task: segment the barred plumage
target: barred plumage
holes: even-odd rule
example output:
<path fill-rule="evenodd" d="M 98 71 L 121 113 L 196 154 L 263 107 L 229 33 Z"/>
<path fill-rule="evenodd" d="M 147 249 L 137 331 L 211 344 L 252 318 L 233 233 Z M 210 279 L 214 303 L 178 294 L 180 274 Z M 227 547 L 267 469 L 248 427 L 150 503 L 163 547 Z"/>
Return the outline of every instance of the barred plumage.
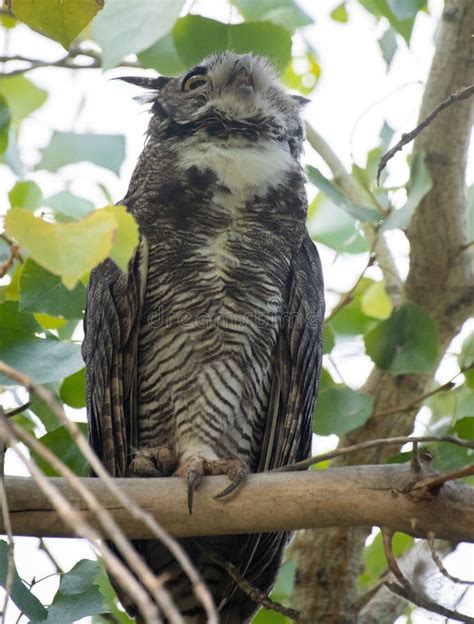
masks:
<path fill-rule="evenodd" d="M 109 260 L 92 272 L 89 288 L 83 352 L 87 367 L 88 409 L 92 443 L 112 475 L 169 475 L 176 472 L 194 483 L 192 472 L 230 472 L 238 465 L 254 472 L 291 463 L 308 455 L 311 439 L 311 420 L 321 361 L 321 328 L 324 309 L 322 277 L 317 252 L 305 229 L 306 202 L 304 173 L 299 162 L 304 134 L 297 100 L 286 94 L 264 59 L 227 53 L 207 58 L 185 78 L 127 79 L 155 90 L 148 138 L 123 202 L 132 213 L 140 226 L 141 242 L 126 276 Z M 218 558 L 231 560 L 250 583 L 266 593 L 272 586 L 288 535 L 278 534 L 189 539 L 182 541 L 212 590 L 224 624 L 247 622 L 257 607 L 221 570 Z M 142 541 L 135 544 L 157 574 L 169 572 L 172 595 L 190 623 L 205 621 L 184 574 L 157 541 Z M 128 609 L 135 608 L 122 596 Z"/>

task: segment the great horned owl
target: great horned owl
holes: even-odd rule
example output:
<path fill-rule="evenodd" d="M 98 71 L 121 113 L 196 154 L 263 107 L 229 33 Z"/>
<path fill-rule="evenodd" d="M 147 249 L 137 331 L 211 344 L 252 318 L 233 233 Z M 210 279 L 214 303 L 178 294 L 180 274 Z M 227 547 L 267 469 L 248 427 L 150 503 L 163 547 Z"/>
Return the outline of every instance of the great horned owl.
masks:
<path fill-rule="evenodd" d="M 324 309 L 322 273 L 317 251 L 305 228 L 307 204 L 304 173 L 300 163 L 304 134 L 299 98 L 286 93 L 266 59 L 229 52 L 209 56 L 182 77 L 125 78 L 149 90 L 146 97 L 152 104 L 147 140 L 123 202 L 139 224 L 141 241 L 126 275 L 109 259 L 94 270 L 89 281 L 83 353 L 87 368 L 88 413 L 91 443 L 112 476 L 176 476 L 187 480 L 189 506 L 202 474 L 228 474 L 235 486 L 246 471 L 261 472 L 306 458 L 310 450 L 312 414 L 321 366 L 321 331 Z M 212 591 L 223 624 L 249 622 L 258 606 L 234 584 L 209 552 L 233 563 L 249 583 L 267 594 L 273 584 L 289 534 L 268 534 L 180 540 Z M 167 586 L 188 623 L 206 621 L 185 575 L 161 544 L 152 540 L 134 542 L 155 573 L 169 576 Z M 122 595 L 125 606 L 133 613 L 135 607 Z"/>

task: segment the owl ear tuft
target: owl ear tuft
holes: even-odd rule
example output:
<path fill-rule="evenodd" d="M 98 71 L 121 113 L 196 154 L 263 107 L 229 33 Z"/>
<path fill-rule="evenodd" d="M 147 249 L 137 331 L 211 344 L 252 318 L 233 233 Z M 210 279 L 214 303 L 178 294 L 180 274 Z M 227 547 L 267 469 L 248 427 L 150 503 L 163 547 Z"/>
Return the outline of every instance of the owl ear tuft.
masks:
<path fill-rule="evenodd" d="M 170 79 L 169 77 L 162 76 L 155 78 L 144 77 L 134 76 L 125 76 L 119 77 L 113 79 L 121 80 L 147 89 L 158 91 L 162 89 L 166 85 Z"/>
<path fill-rule="evenodd" d="M 305 106 L 306 105 L 311 102 L 311 100 L 301 95 L 296 94 L 291 96 L 294 101 L 301 107 Z"/>

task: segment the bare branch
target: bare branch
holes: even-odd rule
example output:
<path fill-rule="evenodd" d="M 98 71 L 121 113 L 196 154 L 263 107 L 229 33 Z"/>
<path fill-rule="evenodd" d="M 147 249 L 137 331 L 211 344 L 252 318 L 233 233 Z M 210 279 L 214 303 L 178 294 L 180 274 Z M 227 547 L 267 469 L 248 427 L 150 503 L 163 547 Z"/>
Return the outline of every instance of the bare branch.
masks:
<path fill-rule="evenodd" d="M 386 529 L 382 529 L 382 534 L 384 551 L 390 570 L 397 580 L 399 584 L 386 581 L 385 585 L 393 592 L 412 602 L 418 606 L 467 624 L 474 624 L 474 619 L 442 606 L 433 601 L 428 597 L 415 589 L 409 582 L 403 574 L 397 562 L 393 551 L 392 544 L 393 532 Z"/>
<path fill-rule="evenodd" d="M 407 144 L 413 140 L 444 110 L 455 103 L 468 98 L 474 95 L 474 85 L 470 85 L 451 94 L 446 98 L 433 110 L 411 131 L 402 135 L 400 141 L 383 156 L 380 161 L 377 170 L 377 185 L 379 182 L 380 175 L 391 158 Z"/>
<path fill-rule="evenodd" d="M 455 436 L 399 436 L 390 438 L 383 438 L 361 442 L 350 446 L 335 449 L 299 462 L 271 470 L 270 472 L 287 472 L 304 470 L 318 463 L 364 450 L 374 448 L 381 446 L 401 446 L 407 443 L 440 442 L 450 443 L 467 448 L 474 449 L 474 441 L 462 439 Z"/>
<path fill-rule="evenodd" d="M 474 474 L 474 464 L 472 464 L 455 470 L 435 475 L 429 476 L 410 487 L 410 492 L 418 490 L 424 490 L 432 493 L 446 482 L 466 477 Z"/>
<path fill-rule="evenodd" d="M 474 581 L 470 581 L 459 578 L 452 575 L 448 572 L 443 563 L 436 550 L 435 541 L 435 535 L 430 532 L 427 536 L 427 540 L 430 550 L 432 558 L 441 573 L 444 576 L 454 583 L 459 584 L 474 585 Z"/>
<path fill-rule="evenodd" d="M 458 482 L 447 482 L 435 496 L 426 498 L 413 496 L 407 489 L 432 471 L 426 464 L 418 475 L 414 475 L 409 464 L 390 464 L 331 468 L 327 470 L 284 474 L 266 473 L 248 475 L 246 486 L 224 502 L 213 498 L 227 483 L 226 477 L 214 476 L 204 478 L 197 492 L 192 517 L 188 513 L 186 505 L 186 484 L 180 478 L 115 479 L 116 485 L 134 505 L 141 505 L 159 521 L 162 526 L 178 537 L 274 532 L 304 528 L 384 526 L 394 531 L 403 531 L 418 538 L 433 532 L 442 540 L 474 542 L 474 487 Z M 6 484 L 13 530 L 15 535 L 68 536 L 72 532 L 57 518 L 46 496 L 26 477 L 7 477 Z M 145 521 L 134 516 L 129 505 L 121 505 L 100 479 L 88 478 L 79 480 L 114 517 L 115 521 L 131 539 L 150 539 L 155 535 Z M 95 515 L 78 495 L 61 478 L 49 479 L 93 527 L 98 525 Z"/>

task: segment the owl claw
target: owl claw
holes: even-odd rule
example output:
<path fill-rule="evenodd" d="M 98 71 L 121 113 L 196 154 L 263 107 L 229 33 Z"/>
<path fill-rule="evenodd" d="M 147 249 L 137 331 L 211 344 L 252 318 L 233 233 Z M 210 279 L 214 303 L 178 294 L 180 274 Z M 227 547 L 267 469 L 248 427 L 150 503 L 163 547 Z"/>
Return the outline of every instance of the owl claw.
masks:
<path fill-rule="evenodd" d="M 244 466 L 240 466 L 235 474 L 231 479 L 232 479 L 231 483 L 223 490 L 212 498 L 216 499 L 220 499 L 225 497 L 229 495 L 238 489 L 242 485 L 246 478 L 247 472 Z"/>
<path fill-rule="evenodd" d="M 192 515 L 193 500 L 194 494 L 195 489 L 200 479 L 200 475 L 196 471 L 192 470 L 187 474 L 187 489 L 188 487 L 187 495 L 187 499 L 189 514 Z"/>

